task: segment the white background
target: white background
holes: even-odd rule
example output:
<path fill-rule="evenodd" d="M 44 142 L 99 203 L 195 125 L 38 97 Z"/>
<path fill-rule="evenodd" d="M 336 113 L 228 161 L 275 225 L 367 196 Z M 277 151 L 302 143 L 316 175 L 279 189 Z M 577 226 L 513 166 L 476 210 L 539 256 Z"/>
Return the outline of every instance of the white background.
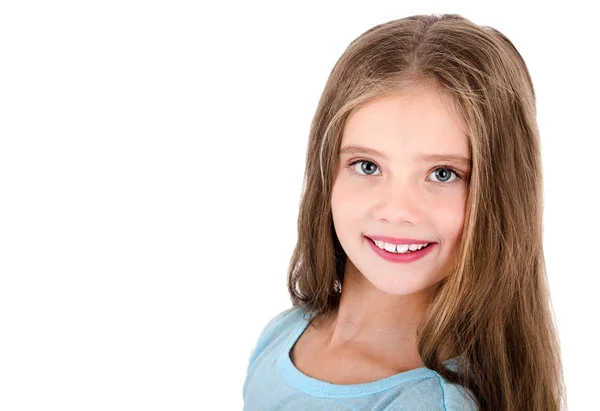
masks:
<path fill-rule="evenodd" d="M 289 3 L 239 2 L 205 4 L 197 1 L 113 1 L 2 2 L 0 9 L 0 410 L 234 410 L 242 408 L 242 387 L 249 355 L 264 324 L 290 305 L 286 287 L 287 268 L 296 239 L 296 222 L 309 126 L 329 71 L 351 41 L 376 24 L 419 13 L 458 13 L 478 24 L 496 27 L 512 40 L 526 60 L 536 87 L 545 176 L 545 249 L 552 295 L 561 337 L 570 410 L 586 410 L 598 400 L 594 372 L 600 364 L 597 358 L 598 214 L 598 81 L 596 20 L 590 8 L 573 0 L 560 7 L 522 2 L 479 3 L 418 1 Z"/>

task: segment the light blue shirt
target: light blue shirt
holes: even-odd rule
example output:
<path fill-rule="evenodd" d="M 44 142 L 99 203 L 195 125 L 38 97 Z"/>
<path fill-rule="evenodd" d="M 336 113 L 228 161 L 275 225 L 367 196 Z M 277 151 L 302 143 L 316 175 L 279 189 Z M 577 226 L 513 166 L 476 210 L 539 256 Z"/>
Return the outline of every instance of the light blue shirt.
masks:
<path fill-rule="evenodd" d="M 305 308 L 293 307 L 278 314 L 264 328 L 250 357 L 246 378 L 243 389 L 244 411 L 299 411 L 326 410 L 330 411 L 387 410 L 425 411 L 442 410 L 448 411 L 461 410 L 476 411 L 477 407 L 461 386 L 450 383 L 433 370 L 424 367 L 410 370 L 374 382 L 346 385 L 334 384 L 312 378 L 304 374 L 295 367 L 290 358 L 290 351 L 309 324 L 308 312 Z M 443 362 L 451 369 L 456 370 L 456 357 Z"/>

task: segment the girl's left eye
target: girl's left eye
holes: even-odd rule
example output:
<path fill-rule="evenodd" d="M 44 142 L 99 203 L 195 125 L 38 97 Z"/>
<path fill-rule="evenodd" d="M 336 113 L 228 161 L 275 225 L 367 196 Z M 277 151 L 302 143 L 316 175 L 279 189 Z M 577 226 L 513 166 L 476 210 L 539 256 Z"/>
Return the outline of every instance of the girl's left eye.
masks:
<path fill-rule="evenodd" d="M 459 173 L 450 166 L 446 165 L 440 165 L 433 170 L 429 175 L 429 176 L 433 175 L 439 181 L 431 180 L 435 183 L 444 185 L 453 184 L 461 180 Z M 369 170 L 378 169 L 378 166 L 374 163 L 368 160 L 355 160 L 348 164 L 348 168 L 350 169 L 352 173 L 356 174 L 361 177 L 366 177 L 373 176 Z M 356 171 L 355 165 L 360 163 L 362 164 L 360 168 L 366 175 Z M 457 177 L 452 180 L 448 180 L 452 173 Z"/>

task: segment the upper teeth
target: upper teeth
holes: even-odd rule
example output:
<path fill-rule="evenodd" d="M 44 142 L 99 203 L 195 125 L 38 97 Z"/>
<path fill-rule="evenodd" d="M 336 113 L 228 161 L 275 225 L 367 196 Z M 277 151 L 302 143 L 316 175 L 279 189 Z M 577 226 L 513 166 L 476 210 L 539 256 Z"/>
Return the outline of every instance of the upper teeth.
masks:
<path fill-rule="evenodd" d="M 381 249 L 385 249 L 387 251 L 397 253 L 404 253 L 408 251 L 415 251 L 420 249 L 428 245 L 430 243 L 420 244 L 400 244 L 396 245 L 377 240 L 373 240 L 376 245 Z"/>

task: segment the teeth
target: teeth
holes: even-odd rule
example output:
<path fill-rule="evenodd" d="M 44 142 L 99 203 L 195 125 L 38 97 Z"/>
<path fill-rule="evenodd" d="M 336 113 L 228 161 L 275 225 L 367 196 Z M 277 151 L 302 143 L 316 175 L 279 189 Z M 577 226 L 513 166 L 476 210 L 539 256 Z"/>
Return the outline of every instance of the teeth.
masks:
<path fill-rule="evenodd" d="M 406 253 L 408 250 L 413 251 L 419 250 L 424 247 L 430 243 L 422 244 L 406 244 L 396 245 L 377 240 L 373 240 L 374 242 L 380 249 L 384 249 L 389 252 L 396 253 Z"/>
<path fill-rule="evenodd" d="M 401 245 L 397 245 L 396 248 L 396 252 L 400 253 L 404 253 L 408 251 L 409 247 L 409 245 L 408 244 L 405 244 Z"/>

